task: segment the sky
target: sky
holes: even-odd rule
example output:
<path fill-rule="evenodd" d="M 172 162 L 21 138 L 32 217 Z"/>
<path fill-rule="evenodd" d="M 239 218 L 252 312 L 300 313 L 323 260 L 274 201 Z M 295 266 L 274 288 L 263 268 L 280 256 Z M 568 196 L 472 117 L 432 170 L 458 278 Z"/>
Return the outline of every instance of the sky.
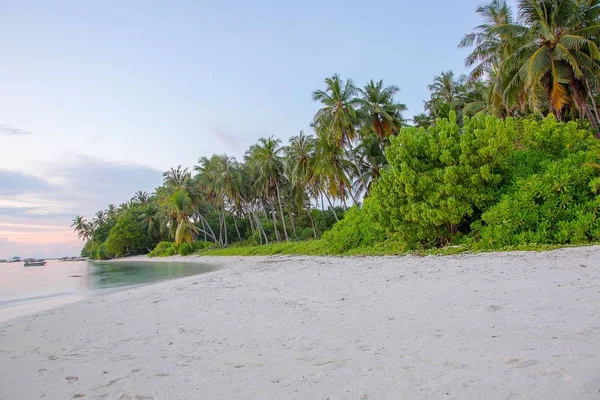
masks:
<path fill-rule="evenodd" d="M 422 111 L 423 100 L 428 98 L 427 85 L 442 71 L 466 72 L 463 61 L 469 50 L 456 48 L 462 36 L 481 22 L 473 10 L 485 0 L 446 1 L 381 0 L 377 3 L 345 0 L 267 1 L 232 0 L 210 1 L 66 1 L 0 0 L 0 215 L 0 258 L 78 255 L 82 245 L 70 226 L 73 216 L 80 214 L 88 217 L 109 203 L 119 204 L 131 198 L 136 190 L 151 191 L 162 182 L 162 171 L 178 165 L 193 167 L 201 156 L 226 153 L 239 158 L 259 137 L 275 135 L 285 141 L 302 130 L 310 131 L 309 124 L 319 106 L 310 99 L 313 90 L 323 88 L 323 79 L 336 73 L 360 86 L 372 79 L 399 86 L 401 90 L 396 99 L 408 106 L 407 118 Z"/>

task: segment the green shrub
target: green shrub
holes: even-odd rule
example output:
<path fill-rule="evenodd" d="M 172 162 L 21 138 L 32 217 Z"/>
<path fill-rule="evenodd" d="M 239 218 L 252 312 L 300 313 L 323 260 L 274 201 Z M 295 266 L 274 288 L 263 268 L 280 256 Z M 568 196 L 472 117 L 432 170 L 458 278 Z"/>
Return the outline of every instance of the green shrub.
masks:
<path fill-rule="evenodd" d="M 178 250 L 178 254 L 182 256 L 185 256 L 191 254 L 197 250 L 195 244 L 195 242 L 190 243 L 184 242 L 179 245 Z"/>
<path fill-rule="evenodd" d="M 96 253 L 96 257 L 94 257 L 98 260 L 105 260 L 111 258 L 109 251 L 108 252 L 106 243 L 101 243 L 97 248 Z"/>
<path fill-rule="evenodd" d="M 518 181 L 513 189 L 496 204 L 482 215 L 482 221 L 472 224 L 477 237 L 476 248 L 485 249 L 532 244 L 577 244 L 600 240 L 600 196 L 596 194 L 597 170 L 583 164 L 594 160 L 595 152 L 579 152 L 557 161 L 547 161 L 543 163 L 541 172 Z"/>
<path fill-rule="evenodd" d="M 105 242 L 107 251 L 112 255 L 116 257 L 120 257 L 128 255 L 143 254 L 151 247 L 151 241 L 143 228 L 138 213 L 134 210 L 129 210 L 119 215 L 115 224 L 111 229 Z"/>
<path fill-rule="evenodd" d="M 455 115 L 451 114 L 451 120 L 437 120 L 436 125 L 426 128 L 404 127 L 398 136 L 392 137 L 385 153 L 390 166 L 374 185 L 370 196 L 377 205 L 374 209 L 377 222 L 388 232 L 397 234 L 412 248 L 440 246 L 448 244 L 459 234 L 468 232 L 470 224 L 476 220 L 486 208 L 495 202 L 498 190 L 503 181 L 503 163 L 512 150 L 515 127 L 512 119 L 503 120 L 481 114 L 471 119 L 466 117 L 462 128 L 457 124 Z"/>
<path fill-rule="evenodd" d="M 159 243 L 158 243 L 154 249 L 147 255 L 150 257 L 159 257 L 166 256 L 167 251 L 172 249 L 172 245 L 175 243 L 171 242 L 164 241 Z"/>
<path fill-rule="evenodd" d="M 363 207 L 360 211 L 357 207 L 350 208 L 345 214 L 344 219 L 337 223 L 331 230 L 326 232 L 323 236 L 323 240 L 328 246 L 329 251 L 333 254 L 339 254 L 344 253 L 353 248 L 358 248 L 369 247 L 386 239 L 386 232 L 373 220 L 372 211 L 372 202 L 368 198 Z"/>
<path fill-rule="evenodd" d="M 178 254 L 178 246 L 176 243 L 172 243 L 170 247 L 165 250 L 164 256 L 172 256 Z"/>

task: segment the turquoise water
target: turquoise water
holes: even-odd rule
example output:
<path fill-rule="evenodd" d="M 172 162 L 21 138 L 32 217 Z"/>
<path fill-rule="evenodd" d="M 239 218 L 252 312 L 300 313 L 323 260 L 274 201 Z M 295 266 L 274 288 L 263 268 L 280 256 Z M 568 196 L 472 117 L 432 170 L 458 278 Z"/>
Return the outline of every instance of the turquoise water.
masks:
<path fill-rule="evenodd" d="M 214 266 L 205 264 L 184 262 L 113 262 L 109 263 L 103 262 L 89 262 L 87 284 L 88 290 L 95 291 L 120 288 L 166 280 L 185 277 L 213 271 L 216 269 Z"/>
<path fill-rule="evenodd" d="M 44 267 L 24 267 L 22 263 L 0 264 L 0 322 L 19 316 L 33 313 L 67 303 L 82 300 L 91 296 L 151 283 L 201 274 L 217 270 L 216 266 L 199 263 L 179 262 L 127 262 L 63 262 L 50 259 Z"/>

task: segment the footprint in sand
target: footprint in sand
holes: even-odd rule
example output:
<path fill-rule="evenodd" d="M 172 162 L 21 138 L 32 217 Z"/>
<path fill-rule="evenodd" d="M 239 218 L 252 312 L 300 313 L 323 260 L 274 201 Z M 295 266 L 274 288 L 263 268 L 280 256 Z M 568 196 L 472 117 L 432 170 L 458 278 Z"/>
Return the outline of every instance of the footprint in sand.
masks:
<path fill-rule="evenodd" d="M 76 376 L 70 376 L 66 378 L 65 378 L 69 383 L 73 383 L 78 381 L 79 378 Z"/>

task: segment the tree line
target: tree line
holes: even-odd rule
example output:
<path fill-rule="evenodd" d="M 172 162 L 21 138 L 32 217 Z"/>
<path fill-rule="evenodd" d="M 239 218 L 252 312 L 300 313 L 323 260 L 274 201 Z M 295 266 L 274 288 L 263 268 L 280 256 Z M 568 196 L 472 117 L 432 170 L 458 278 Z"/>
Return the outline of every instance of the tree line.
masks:
<path fill-rule="evenodd" d="M 389 145 L 410 125 L 403 115 L 408 108 L 396 99 L 399 87 L 372 80 L 360 88 L 351 80 L 334 75 L 325 79 L 324 88 L 312 92 L 312 99 L 321 106 L 311 121 L 312 134 L 301 132 L 285 143 L 273 136 L 261 138 L 247 150 L 241 161 L 224 154 L 202 157 L 192 169 L 177 167 L 165 172 L 163 182 L 152 194 L 138 192 L 131 201 L 118 207 L 112 205 L 89 221 L 78 215 L 72 225 L 81 238 L 88 243 L 86 253 L 90 255 L 112 256 L 144 252 L 161 241 L 172 241 L 177 245 L 202 241 L 226 247 L 233 242 L 245 242 L 258 245 L 319 237 L 341 218 L 350 205 L 360 206 L 389 165 Z M 484 22 L 461 39 L 459 46 L 472 48 L 465 64 L 473 69 L 469 75 L 457 75 L 451 71 L 442 72 L 429 86 L 430 98 L 424 104 L 425 112 L 414 116 L 412 125 L 427 130 L 453 118 L 460 129 L 468 118 L 484 113 L 501 119 L 541 117 L 551 113 L 557 121 L 577 121 L 587 123 L 598 138 L 600 71 L 600 6 L 598 0 L 520 0 L 514 10 L 503 0 L 495 0 L 476 9 Z M 126 220 L 139 230 L 133 232 L 118 220 Z"/>

